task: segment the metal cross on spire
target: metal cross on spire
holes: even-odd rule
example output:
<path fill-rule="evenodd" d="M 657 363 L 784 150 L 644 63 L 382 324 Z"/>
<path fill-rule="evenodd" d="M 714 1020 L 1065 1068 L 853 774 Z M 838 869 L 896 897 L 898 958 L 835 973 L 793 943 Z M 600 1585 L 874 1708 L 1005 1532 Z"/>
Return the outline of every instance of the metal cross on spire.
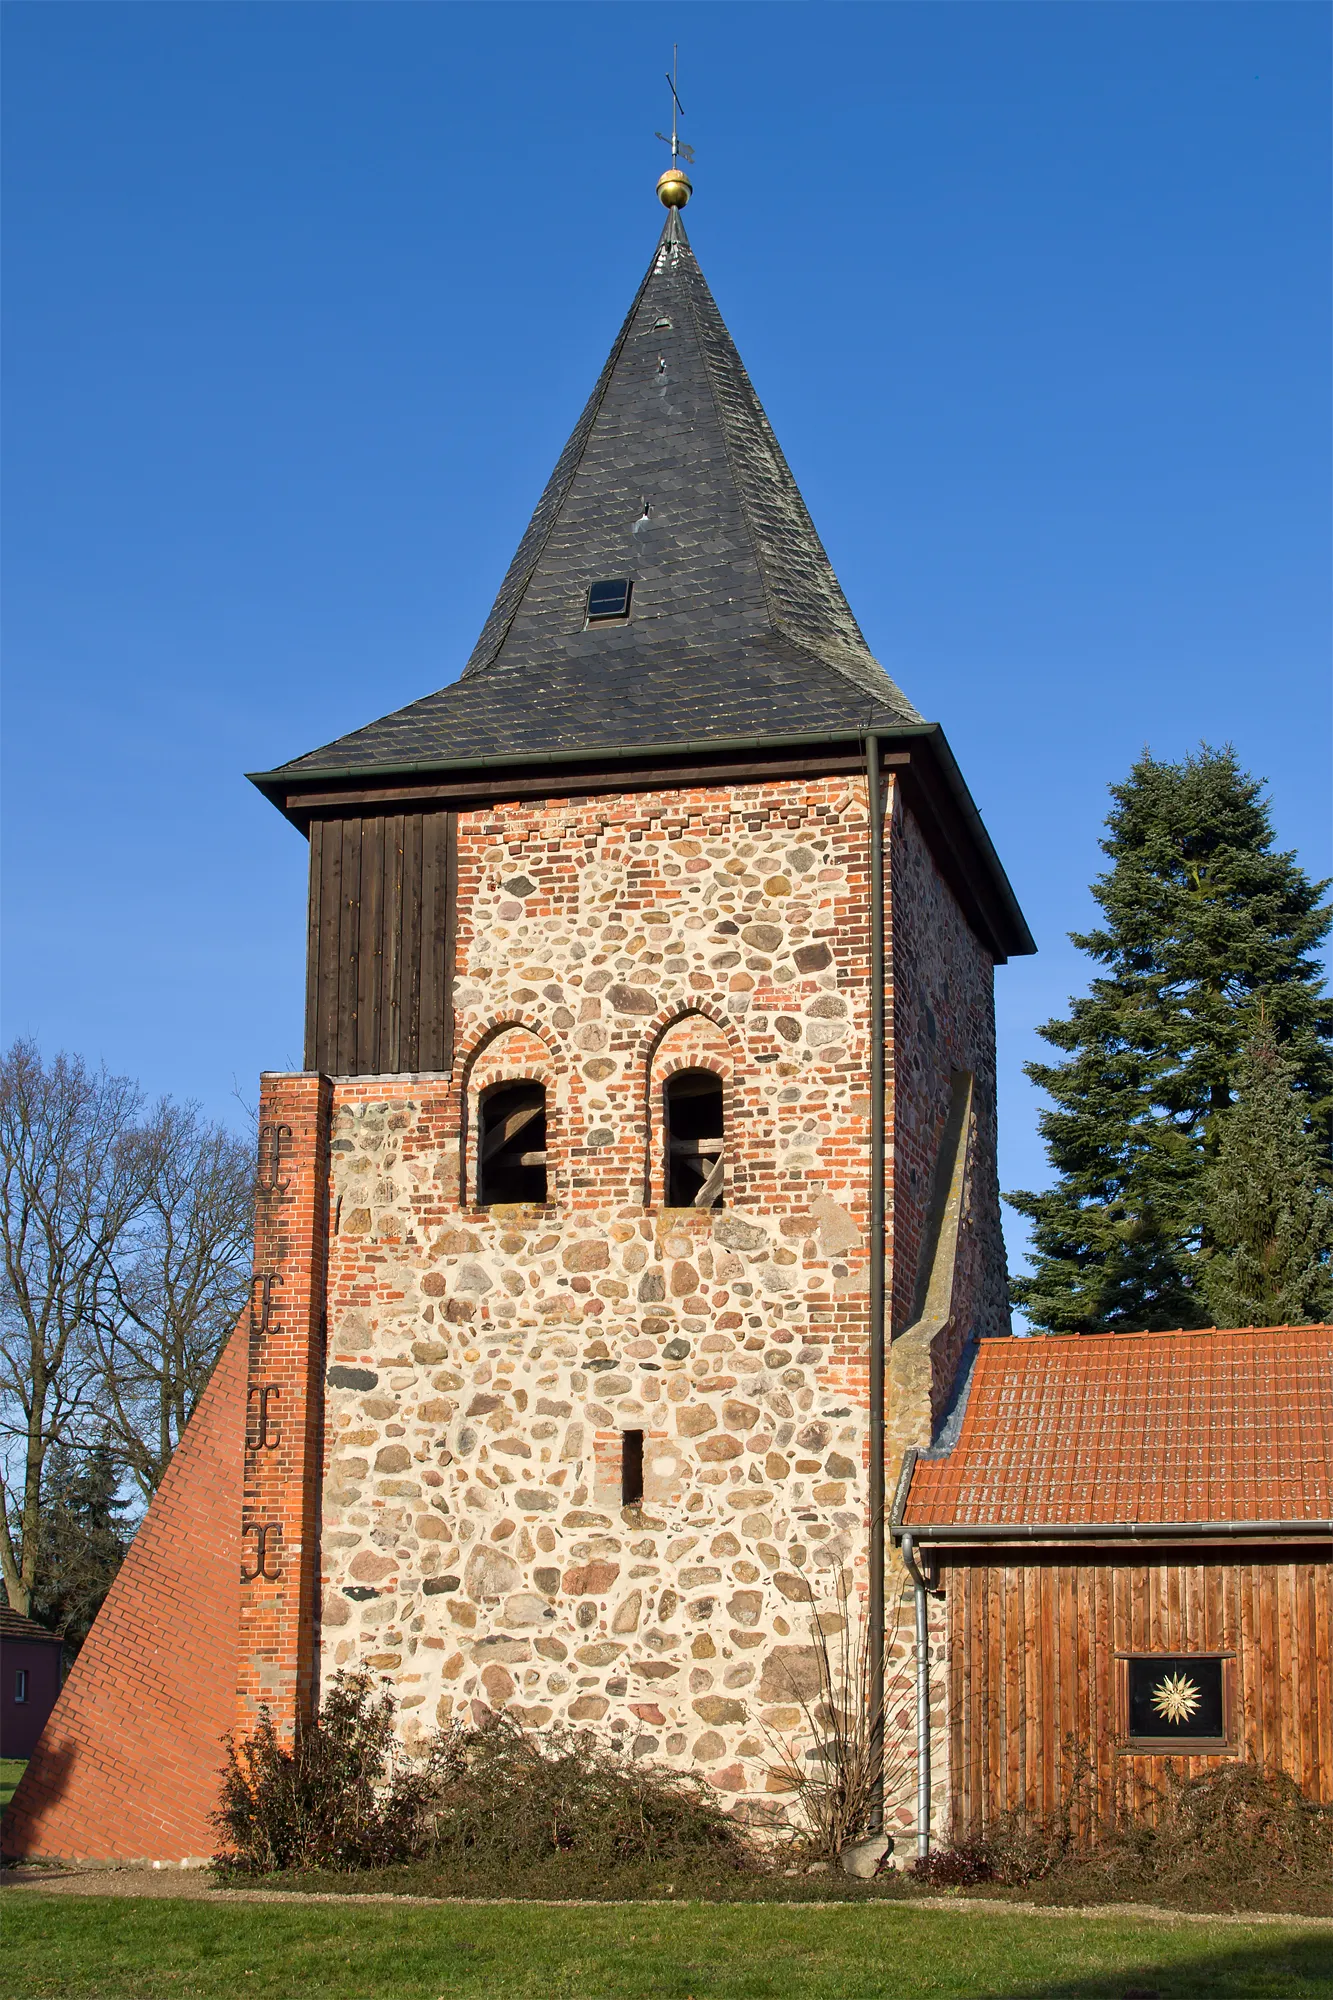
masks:
<path fill-rule="evenodd" d="M 685 115 L 677 92 L 677 45 L 673 44 L 673 71 L 665 75 L 672 98 L 672 116 L 670 137 L 658 130 L 655 135 L 662 142 L 670 145 L 673 168 L 681 160 L 693 164 L 694 152 L 691 146 L 678 139 L 678 119 Z"/>

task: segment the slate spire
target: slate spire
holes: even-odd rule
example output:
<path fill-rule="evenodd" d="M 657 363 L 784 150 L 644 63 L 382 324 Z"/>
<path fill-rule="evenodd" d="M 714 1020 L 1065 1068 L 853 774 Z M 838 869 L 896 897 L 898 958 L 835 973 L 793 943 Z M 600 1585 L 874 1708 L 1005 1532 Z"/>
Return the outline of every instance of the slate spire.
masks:
<path fill-rule="evenodd" d="M 586 407 L 552 473 L 459 681 L 282 768 L 285 775 L 419 768 L 485 757 L 643 749 L 920 724 L 920 716 L 875 661 L 841 590 L 789 468 L 690 247 L 678 207 L 671 206 L 650 265 Z M 588 624 L 588 587 L 605 578 L 632 582 L 630 613 L 624 622 Z"/>

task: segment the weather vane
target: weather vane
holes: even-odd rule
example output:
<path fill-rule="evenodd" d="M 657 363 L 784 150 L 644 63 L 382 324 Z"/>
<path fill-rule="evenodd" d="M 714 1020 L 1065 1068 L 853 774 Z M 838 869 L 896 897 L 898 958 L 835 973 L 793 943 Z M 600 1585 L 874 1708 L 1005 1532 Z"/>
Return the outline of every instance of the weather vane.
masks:
<path fill-rule="evenodd" d="M 680 162 L 694 163 L 694 148 L 678 139 L 678 120 L 685 115 L 677 91 L 677 45 L 673 45 L 673 67 L 666 77 L 672 100 L 671 136 L 659 131 L 654 135 L 671 149 L 671 166 L 659 179 L 658 188 L 659 197 L 667 207 L 678 208 L 684 206 L 692 189 Z"/>

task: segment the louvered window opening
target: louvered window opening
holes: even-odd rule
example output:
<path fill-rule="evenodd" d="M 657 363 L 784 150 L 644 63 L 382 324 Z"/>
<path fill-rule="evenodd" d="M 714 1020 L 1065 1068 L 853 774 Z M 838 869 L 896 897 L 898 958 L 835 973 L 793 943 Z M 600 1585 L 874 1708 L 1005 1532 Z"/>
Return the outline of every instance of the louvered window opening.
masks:
<path fill-rule="evenodd" d="M 481 1098 L 478 1140 L 478 1204 L 484 1206 L 499 1204 L 543 1204 L 547 1201 L 546 1095 L 544 1086 L 529 1081 L 495 1086 Z"/>
<path fill-rule="evenodd" d="M 723 1085 L 720 1078 L 708 1071 L 686 1070 L 668 1079 L 664 1092 L 666 1147 L 666 1200 L 669 1207 L 717 1208 L 722 1205 L 725 1153 Z"/>

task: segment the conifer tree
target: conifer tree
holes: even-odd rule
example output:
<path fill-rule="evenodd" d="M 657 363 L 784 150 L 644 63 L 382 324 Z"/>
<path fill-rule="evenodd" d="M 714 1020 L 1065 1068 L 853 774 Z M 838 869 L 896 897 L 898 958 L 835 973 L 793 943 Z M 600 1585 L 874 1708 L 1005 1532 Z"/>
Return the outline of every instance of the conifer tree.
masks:
<path fill-rule="evenodd" d="M 1307 1127 L 1306 1106 L 1296 1086 L 1295 1066 L 1280 1049 L 1266 1021 L 1243 1051 L 1236 1075 L 1237 1101 L 1220 1121 L 1219 1149 L 1206 1174 L 1208 1248 L 1203 1267 L 1204 1289 L 1215 1325 L 1224 1326 L 1305 1324 L 1326 1320 L 1333 1302 L 1333 1279 L 1328 1258 L 1333 1247 L 1333 1200 L 1320 1184 L 1322 1163 L 1317 1140 Z"/>
<path fill-rule="evenodd" d="M 132 1530 L 120 1520 L 128 1504 L 118 1495 L 118 1473 L 110 1449 L 103 1445 L 82 1453 L 57 1445 L 49 1457 L 41 1520 L 39 1562 L 30 1615 L 61 1635 L 71 1651 L 77 1651 L 86 1637 L 123 1560 Z"/>
<path fill-rule="evenodd" d="M 1205 1168 L 1218 1149 L 1221 1120 L 1232 1103 L 1241 1052 L 1264 1014 L 1287 1058 L 1306 1120 L 1324 1135 L 1333 1103 L 1333 1014 L 1314 955 L 1333 918 L 1321 899 L 1327 884 L 1310 881 L 1292 853 L 1276 852 L 1263 783 L 1241 770 L 1231 749 L 1205 747 L 1179 764 L 1160 761 L 1145 751 L 1124 783 L 1114 786 L 1103 847 L 1112 867 L 1092 885 L 1105 924 L 1072 939 L 1105 970 L 1063 1018 L 1047 1022 L 1040 1032 L 1065 1060 L 1028 1064 L 1027 1073 L 1055 1102 L 1039 1121 L 1056 1178 L 1052 1188 L 1008 1197 L 1034 1223 L 1034 1270 L 1013 1284 L 1013 1297 L 1037 1327 L 1067 1334 L 1213 1324 L 1200 1268 L 1207 1233 Z"/>

